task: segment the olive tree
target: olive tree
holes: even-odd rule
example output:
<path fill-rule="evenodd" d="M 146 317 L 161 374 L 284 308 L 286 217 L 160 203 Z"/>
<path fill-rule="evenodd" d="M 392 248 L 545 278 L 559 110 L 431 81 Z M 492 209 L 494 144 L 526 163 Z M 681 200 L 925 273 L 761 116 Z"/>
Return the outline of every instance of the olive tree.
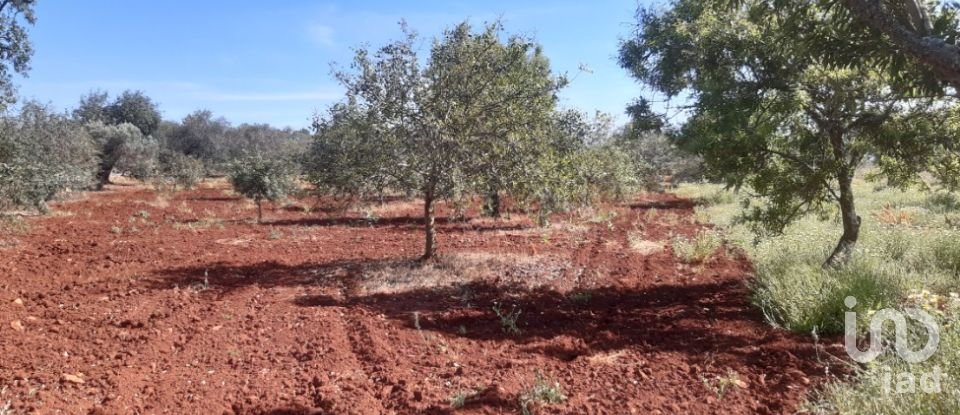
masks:
<path fill-rule="evenodd" d="M 129 152 L 130 144 L 143 141 L 143 137 L 140 130 L 132 124 L 126 123 L 115 125 L 106 125 L 99 122 L 94 122 L 85 126 L 98 149 L 99 163 L 96 175 L 97 181 L 95 186 L 97 190 L 102 190 L 105 185 L 109 183 L 111 174 L 116 166 Z"/>
<path fill-rule="evenodd" d="M 158 154 L 155 173 L 153 173 L 152 178 L 155 187 L 161 190 L 168 190 L 177 191 L 178 187 L 184 189 L 188 190 L 194 187 L 204 176 L 204 166 L 202 161 L 194 157 L 188 156 L 176 151 L 165 149 L 161 149 Z"/>
<path fill-rule="evenodd" d="M 236 192 L 254 201 L 257 207 L 257 222 L 262 224 L 262 200 L 277 201 L 296 191 L 298 187 L 296 181 L 296 172 L 291 164 L 283 160 L 276 160 L 266 159 L 259 155 L 253 155 L 231 162 L 229 180 Z"/>
<path fill-rule="evenodd" d="M 33 25 L 36 21 L 34 10 L 36 0 L 13 0 L 0 2 L 0 110 L 4 110 L 16 100 L 16 94 L 12 79 L 12 74 L 26 75 L 30 68 L 29 64 L 33 53 L 33 49 L 27 34 L 27 25 Z"/>
<path fill-rule="evenodd" d="M 63 114 L 59 114 L 38 103 L 26 102 L 16 116 L 6 116 L 0 119 L 0 206 L 11 207 L 32 207 L 44 214 L 47 210 L 47 204 L 63 191 L 81 189 L 93 184 L 97 161 L 96 147 L 86 130 Z"/>
<path fill-rule="evenodd" d="M 891 148 L 894 136 L 923 146 L 922 133 L 916 130 L 917 121 L 931 117 L 931 108 L 951 103 L 935 102 L 911 90 L 901 90 L 885 72 L 868 63 L 853 62 L 845 69 L 833 68 L 814 58 L 819 49 L 846 45 L 825 25 L 810 25 L 800 34 L 784 19 L 769 18 L 767 5 L 761 1 L 745 2 L 731 9 L 728 2 L 677 0 L 664 12 L 640 11 L 636 34 L 621 45 L 620 63 L 640 81 L 668 97 L 689 94 L 688 113 L 679 133 L 681 142 L 703 157 L 709 176 L 730 186 L 754 191 L 758 202 L 749 207 L 743 217 L 760 225 L 759 229 L 779 231 L 802 214 L 838 211 L 843 233 L 824 265 L 839 265 L 846 261 L 854 249 L 861 230 L 852 185 L 855 170 L 871 153 L 899 157 Z M 830 21 L 829 9 L 807 17 Z"/>
<path fill-rule="evenodd" d="M 555 92 L 565 84 L 565 80 L 552 74 L 540 47 L 531 39 L 513 35 L 505 39 L 503 26 L 497 22 L 476 33 L 466 22 L 451 28 L 433 42 L 424 64 L 416 53 L 416 34 L 404 28 L 406 37 L 373 51 L 363 48 L 357 49 L 350 72 L 340 72 L 336 75 L 348 92 L 345 102 L 331 110 L 331 120 L 346 123 L 339 125 L 321 120 L 316 149 L 374 149 L 376 156 L 363 159 L 371 165 L 356 166 L 362 170 L 356 176 L 379 182 L 388 182 L 399 189 L 415 193 L 423 199 L 423 217 L 425 238 L 423 259 L 431 259 L 435 253 L 434 203 L 453 195 L 458 190 L 474 188 L 480 182 L 492 160 L 512 154 L 507 141 L 536 135 L 524 135 L 526 130 L 534 131 L 547 121 L 556 101 Z M 321 171 L 309 177 L 343 179 L 343 174 L 330 175 L 329 164 L 313 165 Z M 332 155 L 327 158 L 337 163 L 351 158 Z"/>
<path fill-rule="evenodd" d="M 108 125 L 118 125 L 126 123 L 131 124 L 141 131 L 142 136 L 149 136 L 156 132 L 161 122 L 161 116 L 157 104 L 141 91 L 134 91 L 128 90 L 123 92 L 110 103 L 109 94 L 102 91 L 93 91 L 82 97 L 78 106 L 73 112 L 74 117 L 84 123 L 98 122 Z"/>

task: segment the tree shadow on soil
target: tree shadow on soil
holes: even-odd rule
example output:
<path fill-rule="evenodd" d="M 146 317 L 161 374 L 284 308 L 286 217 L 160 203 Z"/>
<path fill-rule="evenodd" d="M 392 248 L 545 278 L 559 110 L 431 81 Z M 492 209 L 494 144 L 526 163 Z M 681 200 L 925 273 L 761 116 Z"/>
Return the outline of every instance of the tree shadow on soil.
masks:
<path fill-rule="evenodd" d="M 304 286 L 341 295 L 310 295 L 293 299 L 295 304 L 304 307 L 337 307 L 366 310 L 394 321 L 398 325 L 415 331 L 412 315 L 419 313 L 420 329 L 453 338 L 460 337 L 477 341 L 512 342 L 525 351 L 564 361 L 572 361 L 605 352 L 632 349 L 642 352 L 669 352 L 684 355 L 686 360 L 730 367 L 753 365 L 775 373 L 789 365 L 811 376 L 819 370 L 816 346 L 803 338 L 768 328 L 760 314 L 747 303 L 748 294 L 742 280 L 735 277 L 700 283 L 662 284 L 638 288 L 601 287 L 573 295 L 546 288 L 530 288 L 514 284 L 501 284 L 491 281 L 466 282 L 455 286 L 417 288 L 398 292 L 370 293 L 361 276 L 365 267 L 410 266 L 414 261 L 399 259 L 344 260 L 310 264 L 289 265 L 273 262 L 237 266 L 222 264 L 171 269 L 147 281 L 155 289 L 167 289 L 174 286 L 187 287 L 203 282 L 206 275 L 208 283 L 203 295 L 222 297 L 237 289 L 254 285 L 264 288 L 283 286 Z M 520 310 L 516 334 L 509 331 L 492 308 L 497 303 L 503 313 Z M 775 390 L 787 387 L 771 380 L 767 386 Z"/>
<path fill-rule="evenodd" d="M 294 226 L 317 227 L 331 227 L 335 226 L 359 228 L 405 228 L 421 230 L 424 225 L 423 218 L 409 216 L 405 217 L 389 217 L 372 219 L 344 217 L 328 218 L 316 218 L 282 219 L 264 222 L 263 226 Z M 513 223 L 493 223 L 475 224 L 468 220 L 453 220 L 447 217 L 435 217 L 435 223 L 438 232 L 480 232 L 503 231 L 515 231 L 529 229 L 531 226 Z"/>

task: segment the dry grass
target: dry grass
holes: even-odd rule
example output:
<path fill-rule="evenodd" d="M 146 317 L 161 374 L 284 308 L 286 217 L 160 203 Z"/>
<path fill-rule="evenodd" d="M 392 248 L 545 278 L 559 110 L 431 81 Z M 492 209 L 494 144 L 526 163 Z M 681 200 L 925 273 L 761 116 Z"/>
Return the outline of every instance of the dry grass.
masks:
<path fill-rule="evenodd" d="M 601 365 L 608 366 L 617 365 L 619 361 L 626 353 L 622 350 L 615 350 L 617 351 L 602 352 L 586 357 L 586 361 L 591 364 L 596 365 Z"/>
<path fill-rule="evenodd" d="M 664 244 L 649 240 L 644 239 L 643 235 L 638 232 L 630 232 L 627 237 L 630 248 L 640 254 L 645 256 L 652 255 L 663 250 L 664 248 Z"/>
<path fill-rule="evenodd" d="M 537 256 L 516 254 L 467 253 L 457 253 L 439 257 L 432 263 L 423 266 L 413 261 L 368 267 L 363 273 L 362 288 L 369 293 L 394 293 L 433 288 L 456 287 L 479 282 L 492 282 L 505 285 L 517 285 L 529 288 L 535 288 L 562 278 L 569 265 L 566 261 L 550 256 Z"/>

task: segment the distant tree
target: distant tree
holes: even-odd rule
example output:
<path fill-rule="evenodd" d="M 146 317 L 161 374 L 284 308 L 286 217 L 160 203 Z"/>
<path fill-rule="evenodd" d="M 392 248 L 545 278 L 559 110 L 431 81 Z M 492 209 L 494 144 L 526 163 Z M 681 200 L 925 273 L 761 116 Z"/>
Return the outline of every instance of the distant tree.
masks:
<path fill-rule="evenodd" d="M 115 125 L 106 125 L 100 122 L 92 122 L 86 127 L 98 150 L 99 166 L 97 173 L 96 189 L 100 190 L 109 183 L 111 174 L 116 166 L 127 153 L 129 144 L 143 140 L 143 136 L 138 128 L 132 124 L 126 123 Z"/>
<path fill-rule="evenodd" d="M 259 155 L 251 155 L 231 163 L 229 179 L 236 192 L 254 201 L 257 207 L 257 222 L 262 224 L 262 200 L 278 201 L 297 190 L 295 170 L 291 164 L 285 161 L 265 159 Z"/>
<path fill-rule="evenodd" d="M 93 91 L 82 96 L 77 108 L 73 112 L 73 117 L 83 123 L 88 123 L 99 122 L 110 125 L 113 121 L 108 111 L 109 99 L 109 93 L 102 91 Z"/>
<path fill-rule="evenodd" d="M 536 205 L 537 221 L 542 226 L 548 225 L 548 214 L 576 207 L 623 199 L 632 192 L 648 186 L 640 180 L 637 162 L 615 144 L 612 118 L 599 112 L 592 118 L 578 111 L 561 111 L 552 114 L 550 123 L 535 155 L 525 166 L 528 175 L 511 189 L 511 194 L 523 205 Z"/>
<path fill-rule="evenodd" d="M 154 186 L 161 190 L 168 190 L 177 191 L 178 187 L 182 189 L 188 190 L 194 187 L 204 176 L 204 164 L 198 159 L 179 152 L 166 149 L 159 150 L 157 161 L 157 169 L 153 177 Z"/>
<path fill-rule="evenodd" d="M 12 73 L 26 75 L 30 68 L 29 64 L 33 53 L 32 46 L 27 34 L 27 25 L 33 25 L 37 20 L 34 12 L 35 0 L 9 0 L 0 2 L 0 110 L 5 110 L 7 106 L 16 101 L 15 88 L 12 82 Z"/>
<path fill-rule="evenodd" d="M 204 161 L 209 170 L 214 170 L 221 164 L 228 160 L 221 151 L 220 144 L 224 142 L 224 136 L 230 128 L 229 122 L 222 118 L 215 118 L 210 110 L 198 110 L 184 117 L 180 125 L 172 130 L 167 138 L 167 145 L 171 149 Z"/>
<path fill-rule="evenodd" d="M 156 139 L 152 137 L 141 137 L 128 140 L 125 144 L 123 155 L 117 162 L 116 169 L 129 176 L 145 182 L 156 177 L 160 172 L 160 167 L 159 162 L 161 150 L 160 142 Z"/>
<path fill-rule="evenodd" d="M 161 121 L 161 116 L 157 104 L 155 103 L 141 91 L 128 91 L 123 92 L 106 109 L 108 115 L 112 124 L 119 124 L 128 123 L 137 127 L 144 136 L 149 136 L 156 131 Z"/>
<path fill-rule="evenodd" d="M 389 189 L 407 189 L 415 187 L 415 183 L 407 182 L 406 167 L 397 163 L 397 156 L 392 154 L 393 148 L 384 146 L 383 136 L 379 134 L 371 115 L 356 105 L 345 103 L 332 105 L 326 118 L 316 118 L 314 125 L 315 132 L 313 141 L 302 160 L 308 181 L 313 184 L 320 193 L 342 198 L 357 197 L 361 199 L 371 196 L 381 197 Z"/>
<path fill-rule="evenodd" d="M 94 174 L 97 164 L 96 148 L 86 130 L 63 114 L 55 113 L 47 107 L 34 102 L 26 102 L 16 116 L 6 116 L 0 119 L 0 206 L 13 207 L 32 207 L 43 213 L 47 212 L 47 204 L 63 191 L 82 189 L 94 183 Z"/>
<path fill-rule="evenodd" d="M 643 177 L 646 183 L 656 186 L 663 184 L 674 185 L 681 182 L 699 180 L 703 178 L 703 171 L 702 160 L 697 156 L 686 151 L 678 146 L 671 137 L 663 133 L 648 131 L 638 131 L 629 126 L 623 129 L 616 137 L 616 145 L 630 156 L 636 164 L 638 174 Z"/>
<path fill-rule="evenodd" d="M 143 136 L 151 136 L 158 128 L 161 121 L 161 116 L 157 105 L 141 91 L 135 91 L 127 90 L 110 102 L 108 93 L 101 91 L 93 91 L 81 97 L 80 102 L 73 112 L 74 118 L 84 123 L 97 122 L 108 125 L 118 125 L 126 123 L 131 124 L 138 128 Z"/>
<path fill-rule="evenodd" d="M 237 159 L 249 154 L 261 154 L 267 157 L 278 157 L 289 158 L 295 155 L 303 153 L 309 145 L 310 139 L 310 132 L 288 129 L 280 129 L 267 124 L 242 124 L 238 126 L 227 129 L 222 136 L 221 140 L 217 145 L 220 154 L 228 160 Z"/>
<path fill-rule="evenodd" d="M 664 12 L 640 11 L 636 35 L 622 44 L 620 62 L 640 81 L 670 98 L 689 91 L 688 115 L 679 134 L 684 145 L 702 156 L 709 175 L 731 187 L 751 189 L 757 196 L 743 217 L 775 233 L 806 213 L 827 214 L 837 208 L 844 232 L 824 265 L 841 265 L 851 256 L 859 237 L 861 220 L 856 211 L 852 182 L 856 169 L 869 154 L 883 154 L 909 163 L 894 150 L 895 140 L 925 147 L 924 133 L 916 128 L 935 113 L 931 108 L 952 104 L 932 100 L 914 91 L 894 87 L 899 83 L 870 63 L 852 62 L 847 69 L 833 69 L 814 58 L 820 49 L 846 47 L 848 40 L 835 38 L 830 25 L 812 24 L 799 33 L 789 20 L 772 18 L 762 0 L 741 3 L 732 9 L 726 1 L 677 0 Z M 808 18 L 831 22 L 828 10 Z"/>

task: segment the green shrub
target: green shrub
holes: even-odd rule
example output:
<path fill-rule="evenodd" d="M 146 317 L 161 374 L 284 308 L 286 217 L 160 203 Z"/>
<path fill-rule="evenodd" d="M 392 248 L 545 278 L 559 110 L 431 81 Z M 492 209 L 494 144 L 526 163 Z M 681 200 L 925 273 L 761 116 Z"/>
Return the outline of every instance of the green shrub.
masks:
<path fill-rule="evenodd" d="M 82 126 L 40 104 L 27 101 L 18 115 L 0 118 L 0 209 L 25 207 L 34 208 L 44 214 L 47 210 L 47 203 L 64 191 L 86 188 L 93 184 L 97 161 L 96 152 L 91 138 Z"/>
<path fill-rule="evenodd" d="M 277 201 L 296 191 L 298 187 L 295 178 L 295 170 L 291 164 L 282 160 L 268 160 L 259 155 L 253 155 L 231 162 L 229 179 L 236 192 L 248 198 L 253 199 L 257 206 L 257 219 L 258 223 L 262 222 L 262 200 Z"/>
<path fill-rule="evenodd" d="M 204 167 L 201 160 L 174 151 L 167 150 L 160 152 L 158 159 L 158 170 L 154 180 L 154 184 L 158 189 L 163 190 L 169 189 L 175 191 L 178 187 L 188 190 L 194 187 L 204 176 Z"/>

